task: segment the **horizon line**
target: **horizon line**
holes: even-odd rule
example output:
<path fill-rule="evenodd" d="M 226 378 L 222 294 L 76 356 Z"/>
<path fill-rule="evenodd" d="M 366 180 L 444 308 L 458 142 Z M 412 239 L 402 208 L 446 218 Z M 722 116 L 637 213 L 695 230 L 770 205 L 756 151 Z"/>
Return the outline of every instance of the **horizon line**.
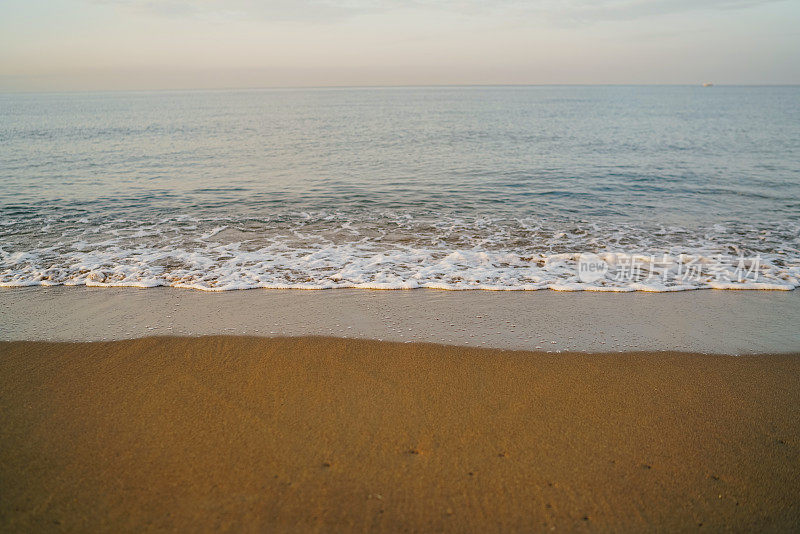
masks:
<path fill-rule="evenodd" d="M 704 87 L 705 81 L 696 83 L 518 83 L 454 84 L 376 84 L 308 85 L 287 85 L 243 87 L 239 86 L 222 87 L 148 88 L 132 89 L 116 88 L 92 89 L 54 89 L 50 90 L 36 89 L 0 89 L 0 94 L 45 94 L 110 93 L 155 93 L 178 92 L 216 92 L 288 90 L 316 90 L 361 89 L 463 88 L 499 88 L 532 87 L 695 87 L 708 89 L 715 87 L 799 87 L 800 83 L 712 83 L 712 87 Z"/>

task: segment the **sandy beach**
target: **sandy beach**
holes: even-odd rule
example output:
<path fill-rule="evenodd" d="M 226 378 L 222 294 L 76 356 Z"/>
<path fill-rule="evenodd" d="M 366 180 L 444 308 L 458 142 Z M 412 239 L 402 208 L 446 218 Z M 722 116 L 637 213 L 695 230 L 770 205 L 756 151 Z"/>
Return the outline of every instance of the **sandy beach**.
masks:
<path fill-rule="evenodd" d="M 306 534 L 800 532 L 800 31 L 800 1 L 532 1 L 144 0 L 34 2 L 0 2 L 0 464 L 0 533 L 271 533 Z"/>
<path fill-rule="evenodd" d="M 326 338 L 213 337 L 158 338 L 88 343 L 2 342 L 0 351 L 0 531 L 274 531 L 295 532 L 438 531 L 481 532 L 554 531 L 797 530 L 800 526 L 800 360 L 797 355 L 724 356 L 676 353 L 554 354 Z"/>

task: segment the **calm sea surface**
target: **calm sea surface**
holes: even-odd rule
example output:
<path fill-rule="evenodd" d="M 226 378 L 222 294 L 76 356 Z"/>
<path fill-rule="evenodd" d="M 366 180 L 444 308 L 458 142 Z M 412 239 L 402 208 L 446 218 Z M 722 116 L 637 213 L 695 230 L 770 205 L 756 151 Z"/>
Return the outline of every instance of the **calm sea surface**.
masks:
<path fill-rule="evenodd" d="M 792 289 L 800 285 L 800 87 L 545 87 L 386 88 L 193 92 L 32 94 L 0 95 L 0 286 L 68 284 L 194 287 L 207 290 L 271 287 L 321 288 L 352 287 L 372 288 L 670 290 L 716 287 Z M 580 253 L 596 253 L 609 267 L 602 277 L 588 282 L 577 275 Z"/>

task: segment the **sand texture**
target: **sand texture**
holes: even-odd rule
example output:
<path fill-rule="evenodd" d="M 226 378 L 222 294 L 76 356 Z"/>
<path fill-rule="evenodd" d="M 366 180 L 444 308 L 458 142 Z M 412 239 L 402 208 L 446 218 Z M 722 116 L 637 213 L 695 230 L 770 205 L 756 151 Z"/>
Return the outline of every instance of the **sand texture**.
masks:
<path fill-rule="evenodd" d="M 667 353 L 547 354 L 324 338 L 207 337 L 203 338 L 153 338 L 105 343 L 0 342 L 0 531 L 179 531 L 458 532 L 746 530 L 798 530 L 800 523 L 800 357 L 795 355 L 739 357 Z"/>

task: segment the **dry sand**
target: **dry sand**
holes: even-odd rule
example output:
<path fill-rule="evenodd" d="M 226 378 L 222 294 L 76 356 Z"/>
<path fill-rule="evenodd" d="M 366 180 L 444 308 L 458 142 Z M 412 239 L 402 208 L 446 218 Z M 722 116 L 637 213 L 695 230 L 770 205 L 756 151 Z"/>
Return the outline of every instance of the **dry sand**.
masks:
<path fill-rule="evenodd" d="M 142 530 L 331 531 L 465 531 L 470 532 L 688 530 L 798 530 L 800 520 L 800 356 L 717 356 L 667 353 L 585 354 L 545 354 L 322 338 L 155 338 L 92 344 L 0 343 L 0 531 L 138 531 Z"/>

